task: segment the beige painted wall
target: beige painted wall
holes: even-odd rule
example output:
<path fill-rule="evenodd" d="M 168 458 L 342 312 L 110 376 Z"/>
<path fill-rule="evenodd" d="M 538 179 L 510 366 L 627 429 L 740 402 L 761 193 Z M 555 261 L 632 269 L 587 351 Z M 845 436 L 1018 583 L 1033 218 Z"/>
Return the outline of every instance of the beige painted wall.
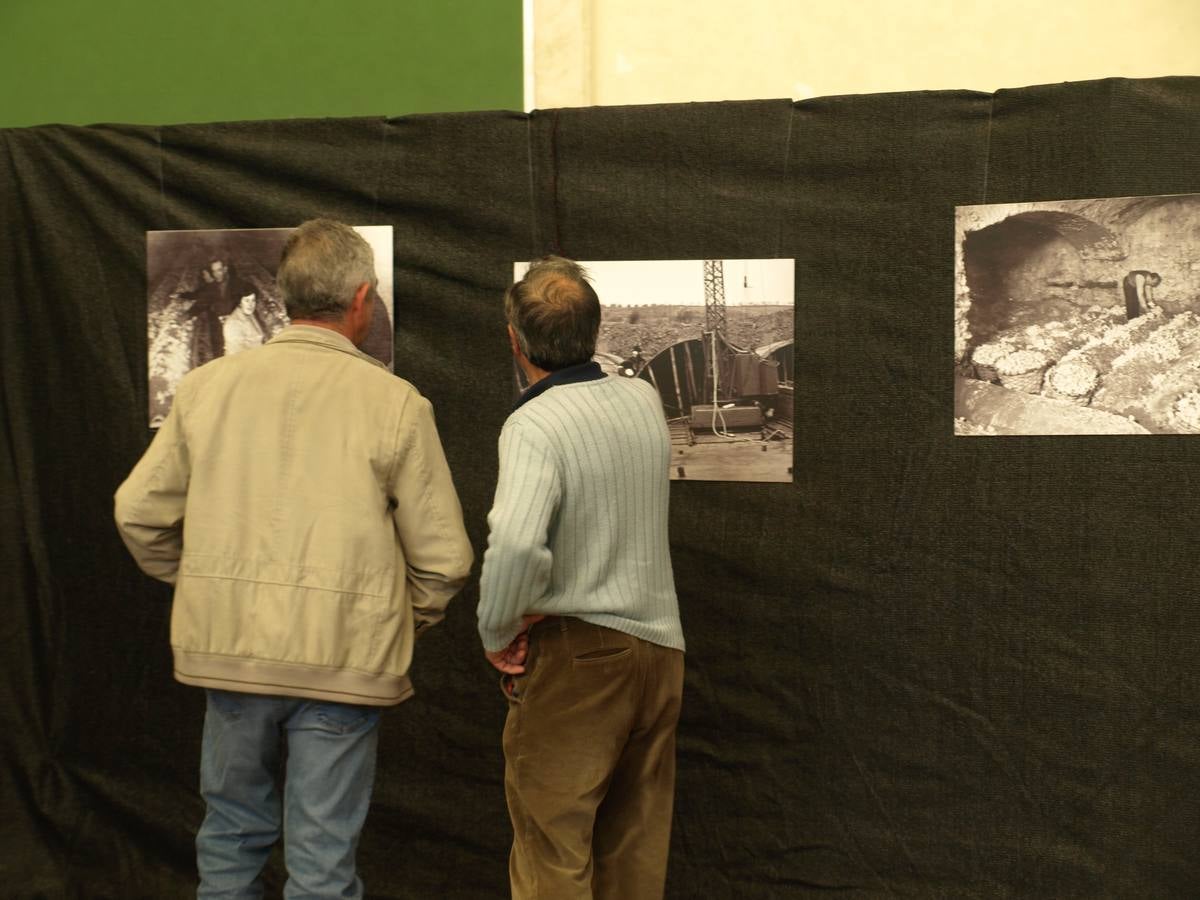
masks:
<path fill-rule="evenodd" d="M 836 94 L 959 88 L 990 91 L 1005 87 L 1121 76 L 1200 75 L 1200 0 L 842 0 L 830 3 L 777 0 L 527 0 L 532 27 L 532 96 L 525 97 L 528 108 L 788 97 L 798 99 Z"/>

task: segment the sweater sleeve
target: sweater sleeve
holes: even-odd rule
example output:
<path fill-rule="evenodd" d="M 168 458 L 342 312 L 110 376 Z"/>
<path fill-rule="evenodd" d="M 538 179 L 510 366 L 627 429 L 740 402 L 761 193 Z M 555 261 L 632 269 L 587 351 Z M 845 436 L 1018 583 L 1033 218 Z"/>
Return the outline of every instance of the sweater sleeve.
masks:
<path fill-rule="evenodd" d="M 561 496 L 561 483 L 554 457 L 543 435 L 535 429 L 509 422 L 502 432 L 499 444 L 499 478 L 493 507 L 488 516 L 489 536 L 483 563 L 478 611 L 478 628 L 485 650 L 492 651 L 502 649 L 522 630 L 522 615 L 538 611 L 538 603 L 546 594 L 550 585 L 552 562 L 548 539 Z"/>

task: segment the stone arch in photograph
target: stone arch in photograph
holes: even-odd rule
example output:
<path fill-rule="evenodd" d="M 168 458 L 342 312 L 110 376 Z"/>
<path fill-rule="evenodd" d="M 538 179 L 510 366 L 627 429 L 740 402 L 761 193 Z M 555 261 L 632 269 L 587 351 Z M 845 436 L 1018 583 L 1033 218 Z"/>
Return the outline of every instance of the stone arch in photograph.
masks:
<path fill-rule="evenodd" d="M 1090 218 L 1070 212 L 1044 209 L 1018 212 L 997 222 L 964 234 L 962 256 L 970 303 L 968 322 L 974 345 L 983 343 L 999 332 L 1054 321 L 1077 309 L 1117 304 L 1121 298 L 1117 289 L 1117 263 L 1126 256 L 1122 243 L 1110 229 Z"/>

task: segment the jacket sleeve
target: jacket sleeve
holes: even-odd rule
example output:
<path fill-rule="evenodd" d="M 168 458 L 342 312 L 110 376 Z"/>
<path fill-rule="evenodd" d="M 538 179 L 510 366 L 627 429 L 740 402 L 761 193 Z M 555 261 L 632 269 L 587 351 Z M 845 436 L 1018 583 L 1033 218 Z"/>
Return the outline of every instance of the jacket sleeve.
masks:
<path fill-rule="evenodd" d="M 140 569 L 152 577 L 171 584 L 175 583 L 183 547 L 183 523 L 190 475 L 189 458 L 183 434 L 178 393 L 175 403 L 147 450 L 115 494 L 114 515 L 119 534 Z"/>
<path fill-rule="evenodd" d="M 493 507 L 488 516 L 489 536 L 481 577 L 478 628 L 485 650 L 495 651 L 503 648 L 522 630 L 522 615 L 538 611 L 538 605 L 550 588 L 553 558 L 549 545 L 549 533 L 561 500 L 561 481 L 555 461 L 538 432 L 510 424 L 502 431 L 499 446 L 499 478 Z"/>
<path fill-rule="evenodd" d="M 400 447 L 389 486 L 395 529 L 405 557 L 408 592 L 418 633 L 441 621 L 450 599 L 461 589 L 470 571 L 474 556 L 465 528 L 459 501 L 434 421 L 432 406 L 424 397 L 416 396 L 409 403 L 403 417 Z"/>

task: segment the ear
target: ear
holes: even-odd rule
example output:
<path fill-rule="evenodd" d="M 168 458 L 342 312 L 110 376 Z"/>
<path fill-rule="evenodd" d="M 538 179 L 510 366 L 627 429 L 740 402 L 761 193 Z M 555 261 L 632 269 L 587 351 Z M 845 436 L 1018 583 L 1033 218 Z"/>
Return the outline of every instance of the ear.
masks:
<path fill-rule="evenodd" d="M 352 307 L 361 309 L 367 302 L 371 291 L 371 285 L 365 281 L 356 290 L 352 304 Z"/>
<path fill-rule="evenodd" d="M 511 350 L 514 357 L 519 358 L 523 355 L 521 352 L 519 344 L 517 340 L 516 334 L 511 324 L 507 324 L 507 331 Z"/>

